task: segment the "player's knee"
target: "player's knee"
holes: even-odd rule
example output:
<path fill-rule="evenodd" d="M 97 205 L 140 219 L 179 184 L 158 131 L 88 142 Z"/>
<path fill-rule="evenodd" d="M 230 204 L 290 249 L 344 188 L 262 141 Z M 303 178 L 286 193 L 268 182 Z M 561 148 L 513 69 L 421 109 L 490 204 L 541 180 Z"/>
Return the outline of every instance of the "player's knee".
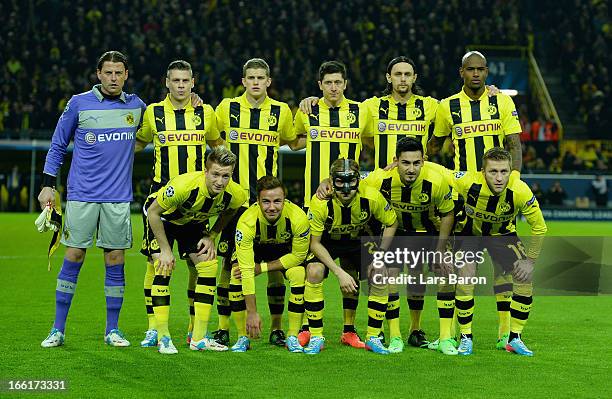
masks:
<path fill-rule="evenodd" d="M 316 263 L 308 264 L 306 271 L 306 278 L 308 282 L 315 284 L 321 283 L 323 281 L 325 268 L 322 264 Z"/>
<path fill-rule="evenodd" d="M 66 249 L 65 256 L 66 259 L 71 262 L 79 263 L 83 262 L 85 257 L 86 251 L 85 249 L 71 247 L 67 247 Z"/>
<path fill-rule="evenodd" d="M 107 265 L 113 265 L 120 264 L 124 263 L 124 251 L 122 250 L 105 250 L 104 257 L 105 255 L 105 261 Z"/>

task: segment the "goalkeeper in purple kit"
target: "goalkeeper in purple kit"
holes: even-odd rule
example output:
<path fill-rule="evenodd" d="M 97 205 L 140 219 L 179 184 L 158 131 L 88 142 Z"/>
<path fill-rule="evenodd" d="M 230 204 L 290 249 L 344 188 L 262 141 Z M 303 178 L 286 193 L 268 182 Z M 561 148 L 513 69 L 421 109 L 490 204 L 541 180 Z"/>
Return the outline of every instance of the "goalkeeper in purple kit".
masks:
<path fill-rule="evenodd" d="M 66 247 L 62 268 L 57 278 L 56 295 L 56 312 L 54 324 L 47 338 L 41 343 L 41 347 L 54 347 L 63 345 L 66 320 L 87 248 L 93 246 L 94 232 L 97 236 L 96 246 L 103 249 L 106 273 L 104 290 L 106 298 L 107 314 L 105 344 L 122 347 L 131 345 L 118 328 L 118 319 L 123 300 L 125 282 L 124 273 L 124 250 L 132 246 L 132 237 L 130 215 L 130 203 L 132 199 L 132 176 L 135 136 L 145 109 L 143 101 L 136 95 L 123 92 L 123 86 L 128 77 L 127 57 L 117 51 L 108 51 L 101 56 L 97 65 L 97 76 L 100 82 L 89 91 L 72 96 L 58 122 L 44 166 L 42 189 L 38 197 L 41 207 L 55 204 L 55 181 L 70 142 L 74 141 L 73 157 L 68 177 L 66 214 L 61 241 Z"/>

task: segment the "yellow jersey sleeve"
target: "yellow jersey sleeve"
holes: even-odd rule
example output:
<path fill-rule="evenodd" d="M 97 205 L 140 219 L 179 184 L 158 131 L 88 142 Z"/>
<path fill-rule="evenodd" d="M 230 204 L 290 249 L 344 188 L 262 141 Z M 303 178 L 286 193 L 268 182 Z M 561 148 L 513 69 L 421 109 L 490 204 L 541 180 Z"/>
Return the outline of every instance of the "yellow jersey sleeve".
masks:
<path fill-rule="evenodd" d="M 361 132 L 362 137 L 374 137 L 374 126 L 373 119 L 371 114 L 370 109 L 366 104 L 360 102 L 359 107 L 359 120 L 360 118 L 359 124 Z"/>
<path fill-rule="evenodd" d="M 182 203 L 188 199 L 191 191 L 190 180 L 190 176 L 184 175 L 179 175 L 172 179 L 158 191 L 156 198 L 158 203 L 165 211 L 172 212 L 178 208 Z"/>
<path fill-rule="evenodd" d="M 543 237 L 547 231 L 547 227 L 543 215 L 536 197 L 526 183 L 519 181 L 516 185 L 515 190 L 517 194 L 518 209 L 525 217 L 531 228 L 531 240 L 527 249 L 527 254 L 529 257 L 534 259 L 538 257 L 543 243 Z"/>
<path fill-rule="evenodd" d="M 385 226 L 390 226 L 394 224 L 397 220 L 397 215 L 392 207 L 382 195 L 379 191 L 374 190 L 374 195 L 372 195 L 372 212 L 375 218 L 379 221 Z"/>
<path fill-rule="evenodd" d="M 308 219 L 309 219 L 311 235 L 316 236 L 321 236 L 325 228 L 324 223 L 328 215 L 327 201 L 323 201 L 319 199 L 314 195 L 311 200 L 310 207 L 308 213 Z"/>
<path fill-rule="evenodd" d="M 450 212 L 454 209 L 454 203 L 452 197 L 452 188 L 445 177 L 441 177 L 440 182 L 437 188 L 435 199 L 435 204 L 438 209 L 440 213 L 444 214 Z"/>
<path fill-rule="evenodd" d="M 255 273 L 254 269 L 255 267 L 253 243 L 255 235 L 255 225 L 257 218 L 257 208 L 253 207 L 248 210 L 239 218 L 236 229 L 235 236 L 237 258 L 242 277 L 242 286 L 244 295 L 255 295 Z"/>
<path fill-rule="evenodd" d="M 288 105 L 284 103 L 281 108 L 281 117 L 279 122 L 279 134 L 280 140 L 286 142 L 290 142 L 294 141 L 297 137 L 293 124 L 293 115 Z"/>
<path fill-rule="evenodd" d="M 501 101 L 500 102 L 500 110 L 499 110 L 502 121 L 502 125 L 504 133 L 504 135 L 508 135 L 521 133 L 522 131 L 517 110 L 515 105 L 511 97 L 506 95 L 498 95 L 498 97 Z"/>
<path fill-rule="evenodd" d="M 218 127 L 217 120 L 213 107 L 207 104 L 203 105 L 204 112 L 206 131 L 206 141 L 217 141 L 220 137 L 220 133 Z"/>
<path fill-rule="evenodd" d="M 474 174 L 470 172 L 450 172 L 449 170 L 450 174 L 446 176 L 450 177 L 449 178 L 449 182 L 453 190 L 457 191 L 461 195 L 465 197 L 470 186 L 470 184 L 476 181 Z"/>
<path fill-rule="evenodd" d="M 428 96 L 427 98 L 426 96 L 425 107 L 425 113 L 426 111 L 425 119 L 431 123 L 435 123 L 436 116 L 438 107 L 439 107 L 439 101 L 436 99 L 432 97 Z"/>
<path fill-rule="evenodd" d="M 434 122 L 435 126 L 434 131 L 434 136 L 439 137 L 447 137 L 451 131 L 452 127 L 452 119 L 450 113 L 450 108 L 447 101 L 441 101 L 437 107 Z"/>
<path fill-rule="evenodd" d="M 305 114 L 298 110 L 295 116 L 293 128 L 294 132 L 294 135 L 297 136 L 306 134 L 306 129 L 305 118 L 308 118 Z"/>
<path fill-rule="evenodd" d="M 226 191 L 232 195 L 231 201 L 228 205 L 228 209 L 236 210 L 237 209 L 244 205 L 248 198 L 246 193 L 244 189 L 237 183 L 232 180 L 226 188 Z"/>
<path fill-rule="evenodd" d="M 223 99 L 220 103 L 215 110 L 216 120 L 217 124 L 217 128 L 219 132 L 225 132 L 227 128 L 227 123 L 226 116 L 228 119 L 228 109 L 229 99 Z"/>
<path fill-rule="evenodd" d="M 150 143 L 153 139 L 153 135 L 154 133 L 153 128 L 154 124 L 151 123 L 151 117 L 153 113 L 153 106 L 148 106 L 146 109 L 142 119 L 142 123 L 136 134 L 136 139 L 143 142 Z"/>
<path fill-rule="evenodd" d="M 292 247 L 291 252 L 281 257 L 280 261 L 284 268 L 287 269 L 301 265 L 305 260 L 308 253 L 310 240 L 310 225 L 307 217 L 301 209 L 295 206 L 295 211 L 290 213 L 292 232 L 293 230 Z"/>
<path fill-rule="evenodd" d="M 374 188 L 379 189 L 382 183 L 382 181 L 385 177 L 385 171 L 382 169 L 375 169 L 375 170 L 368 174 L 360 183 L 361 184 L 365 184 L 369 186 Z"/>

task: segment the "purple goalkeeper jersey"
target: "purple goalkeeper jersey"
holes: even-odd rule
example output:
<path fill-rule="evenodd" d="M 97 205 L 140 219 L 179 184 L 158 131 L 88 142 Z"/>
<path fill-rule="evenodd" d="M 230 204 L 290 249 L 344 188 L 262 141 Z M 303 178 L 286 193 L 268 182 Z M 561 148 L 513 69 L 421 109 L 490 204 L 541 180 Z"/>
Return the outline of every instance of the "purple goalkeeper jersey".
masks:
<path fill-rule="evenodd" d="M 137 95 L 123 93 L 116 99 L 105 98 L 100 91 L 100 85 L 96 85 L 90 91 L 73 96 L 68 103 L 56 126 L 53 136 L 51 146 L 47 154 L 44 170 L 46 174 L 56 176 L 62 164 L 71 138 L 74 142 L 73 156 L 67 183 L 67 199 L 72 201 L 93 202 L 132 202 L 132 177 L 135 137 L 146 106 Z"/>

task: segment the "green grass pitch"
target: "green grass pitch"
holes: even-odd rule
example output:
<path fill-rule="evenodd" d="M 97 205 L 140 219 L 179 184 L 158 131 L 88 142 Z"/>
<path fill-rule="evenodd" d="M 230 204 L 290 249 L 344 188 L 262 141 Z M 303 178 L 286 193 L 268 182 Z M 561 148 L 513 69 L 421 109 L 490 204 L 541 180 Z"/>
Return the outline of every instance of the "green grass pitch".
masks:
<path fill-rule="evenodd" d="M 131 348 L 110 348 L 103 344 L 105 309 L 103 290 L 103 260 L 99 249 L 90 250 L 82 270 L 67 324 L 65 347 L 45 350 L 39 346 L 53 324 L 56 276 L 64 253 L 61 247 L 54 257 L 52 273 L 46 272 L 46 249 L 50 236 L 35 232 L 34 214 L 1 214 L 0 219 L 0 261 L 3 283 L 0 349 L 0 379 L 5 388 L 9 379 L 67 379 L 68 389 L 61 398 L 185 397 L 226 398 L 236 397 L 295 398 L 345 397 L 350 398 L 450 398 L 531 397 L 578 398 L 612 397 L 611 371 L 612 352 L 607 344 L 610 340 L 612 299 L 608 296 L 536 297 L 524 337 L 536 357 L 526 358 L 494 350 L 497 318 L 493 296 L 479 297 L 474 320 L 475 354 L 469 358 L 444 356 L 431 351 L 407 348 L 404 353 L 385 357 L 341 346 L 338 341 L 342 326 L 340 292 L 332 278 L 326 282 L 326 349 L 318 356 L 288 353 L 267 343 L 268 321 L 266 298 L 260 294 L 257 303 L 265 325 L 265 339 L 253 342 L 253 349 L 245 354 L 221 353 L 194 353 L 188 350 L 183 339 L 187 325 L 186 268 L 179 263 L 171 284 L 172 298 L 170 328 L 180 352 L 177 356 L 161 356 L 153 349 L 142 349 L 138 345 L 146 328 L 142 291 L 144 259 L 138 252 L 141 232 L 140 217 L 134 216 L 134 247 L 126 256 L 126 294 L 119 324 L 133 344 Z M 612 225 L 601 222 L 549 222 L 550 235 L 612 235 Z M 437 314 L 434 297 L 426 297 L 423 326 L 432 338 L 437 334 Z M 358 310 L 357 329 L 366 332 L 366 302 L 362 296 Z M 405 337 L 408 328 L 407 305 L 402 297 L 402 331 Z M 259 277 L 259 293 L 265 293 L 264 278 Z M 0 397 L 16 397 L 21 394 L 3 391 Z M 211 330 L 217 326 L 215 313 L 210 324 Z M 522 224 L 519 231 L 526 232 L 526 226 Z"/>

